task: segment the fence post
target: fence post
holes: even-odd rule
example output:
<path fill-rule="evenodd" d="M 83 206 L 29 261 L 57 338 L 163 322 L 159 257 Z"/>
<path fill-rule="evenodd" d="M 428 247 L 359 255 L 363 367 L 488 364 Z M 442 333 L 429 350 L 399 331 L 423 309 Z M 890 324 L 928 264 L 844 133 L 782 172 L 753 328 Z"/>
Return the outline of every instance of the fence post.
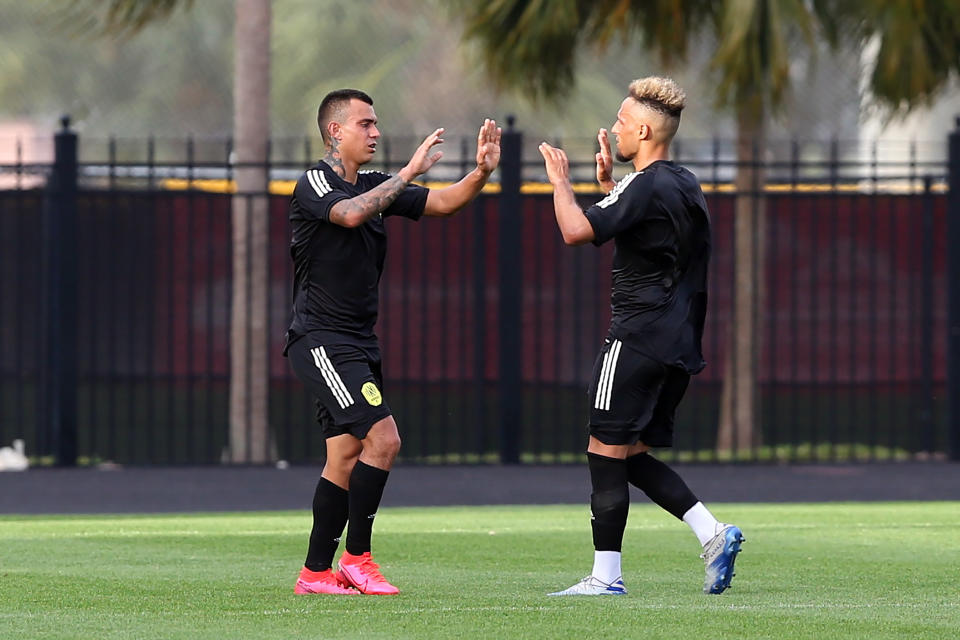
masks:
<path fill-rule="evenodd" d="M 921 385 L 922 393 L 919 403 L 917 419 L 921 434 L 921 444 L 924 451 L 932 453 L 936 450 L 935 396 L 933 374 L 934 361 L 933 334 L 935 324 L 934 316 L 934 218 L 933 177 L 928 175 L 924 177 L 924 187 L 921 230 L 922 240 L 921 321 Z"/>
<path fill-rule="evenodd" d="M 960 461 L 960 116 L 957 116 L 954 130 L 948 137 L 948 203 L 947 208 L 948 310 L 947 383 L 949 456 L 952 461 Z"/>
<path fill-rule="evenodd" d="M 522 421 L 522 345 L 521 341 L 522 269 L 521 253 L 522 249 L 521 175 L 522 171 L 522 133 L 514 128 L 514 116 L 507 115 L 507 130 L 503 132 L 501 142 L 501 188 L 499 208 L 499 245 L 498 250 L 499 308 L 499 430 L 500 462 L 506 464 L 519 464 Z"/>
<path fill-rule="evenodd" d="M 56 465 L 61 466 L 75 466 L 77 461 L 77 289 L 77 177 L 78 173 L 77 152 L 77 136 L 70 128 L 70 116 L 62 116 L 61 121 L 62 129 L 54 135 L 55 155 L 53 170 L 47 185 L 43 241 L 45 249 L 47 275 L 45 284 L 47 344 L 46 348 L 43 402 L 47 405 L 44 413 L 47 423 L 42 431 L 50 435 Z"/>

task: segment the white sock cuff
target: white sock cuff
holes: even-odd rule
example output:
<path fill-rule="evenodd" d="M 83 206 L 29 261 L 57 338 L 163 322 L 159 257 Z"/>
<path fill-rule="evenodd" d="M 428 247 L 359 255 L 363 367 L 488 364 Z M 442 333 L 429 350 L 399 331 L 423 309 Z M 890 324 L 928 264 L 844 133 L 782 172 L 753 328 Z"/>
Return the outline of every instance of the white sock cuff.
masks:
<path fill-rule="evenodd" d="M 702 547 L 716 534 L 717 526 L 719 522 L 703 504 L 702 502 L 698 502 L 683 515 L 683 521 L 689 525 L 697 537 Z"/>
<path fill-rule="evenodd" d="M 617 579 L 622 577 L 621 562 L 621 552 L 613 551 L 595 551 L 595 556 L 593 569 L 591 575 L 601 581 L 607 584 L 611 584 Z"/>

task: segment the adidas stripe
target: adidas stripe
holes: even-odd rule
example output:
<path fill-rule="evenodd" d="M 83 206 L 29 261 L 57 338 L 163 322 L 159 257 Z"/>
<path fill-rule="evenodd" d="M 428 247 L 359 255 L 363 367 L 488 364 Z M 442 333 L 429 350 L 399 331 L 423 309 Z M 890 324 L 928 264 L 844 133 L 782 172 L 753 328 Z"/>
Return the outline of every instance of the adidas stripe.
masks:
<path fill-rule="evenodd" d="M 327 384 L 342 409 L 354 404 L 354 400 L 344 384 L 340 376 L 336 371 L 328 357 L 323 346 L 311 350 L 315 364 L 323 376 Z"/>
<path fill-rule="evenodd" d="M 643 172 L 634 172 L 625 176 L 618 182 L 614 188 L 605 198 L 598 202 L 596 206 L 601 208 L 605 208 L 615 203 L 619 198 L 622 193 L 634 178 Z"/>
<path fill-rule="evenodd" d="M 311 186 L 320 198 L 331 192 L 332 190 L 323 172 L 314 169 L 306 172 L 307 178 Z"/>
<path fill-rule="evenodd" d="M 619 340 L 614 340 L 611 344 L 609 349 L 604 356 L 599 380 L 597 386 L 594 408 L 602 410 L 609 410 L 614 379 L 617 364 L 622 344 Z"/>

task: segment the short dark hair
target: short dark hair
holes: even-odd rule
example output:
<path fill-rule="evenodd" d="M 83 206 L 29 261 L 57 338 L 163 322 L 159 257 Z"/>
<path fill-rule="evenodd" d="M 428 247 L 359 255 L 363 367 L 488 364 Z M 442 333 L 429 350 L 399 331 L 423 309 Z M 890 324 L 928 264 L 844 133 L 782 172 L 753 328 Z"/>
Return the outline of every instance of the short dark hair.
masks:
<path fill-rule="evenodd" d="M 345 106 L 349 104 L 350 100 L 356 99 L 373 106 L 373 99 L 363 91 L 355 89 L 339 89 L 330 92 L 323 98 L 318 109 L 317 121 L 324 143 L 329 142 L 326 126 L 330 121 L 334 119 L 336 113 Z"/>

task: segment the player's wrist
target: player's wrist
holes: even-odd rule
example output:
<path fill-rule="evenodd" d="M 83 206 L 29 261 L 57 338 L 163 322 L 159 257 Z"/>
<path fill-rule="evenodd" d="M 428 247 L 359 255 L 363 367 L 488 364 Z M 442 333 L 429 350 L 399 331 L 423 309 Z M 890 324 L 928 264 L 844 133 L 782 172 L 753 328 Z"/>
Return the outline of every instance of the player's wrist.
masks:
<path fill-rule="evenodd" d="M 398 171 L 396 175 L 401 178 L 404 182 L 408 184 L 412 182 L 419 174 L 408 164 L 404 167 Z"/>
<path fill-rule="evenodd" d="M 472 172 L 474 176 L 485 182 L 490 176 L 493 173 L 494 169 L 488 169 L 482 165 L 477 165 Z"/>

